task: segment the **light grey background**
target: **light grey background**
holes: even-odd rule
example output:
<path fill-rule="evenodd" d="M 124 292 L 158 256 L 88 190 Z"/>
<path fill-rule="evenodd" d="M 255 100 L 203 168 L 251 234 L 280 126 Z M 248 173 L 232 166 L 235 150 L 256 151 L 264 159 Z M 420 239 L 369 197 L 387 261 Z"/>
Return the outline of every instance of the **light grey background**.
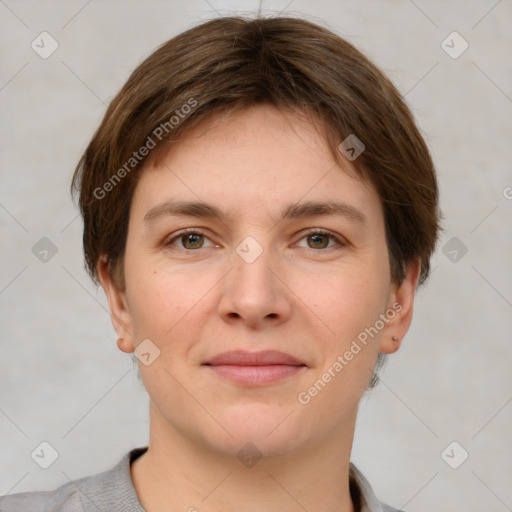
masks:
<path fill-rule="evenodd" d="M 512 93 L 511 32 L 512 6 L 509 0 L 451 1 L 402 0 L 386 1 L 263 1 L 263 12 L 302 15 L 326 25 L 359 47 L 387 72 L 405 96 L 429 142 L 438 169 L 445 231 L 433 262 L 434 274 L 418 297 L 413 325 L 399 353 L 390 358 L 379 387 L 362 403 L 352 457 L 382 500 L 411 512 L 428 510 L 505 512 L 512 509 L 512 335 L 512 187 L 511 158 Z M 81 223 L 68 191 L 72 170 L 111 100 L 135 66 L 159 44 L 203 20 L 232 13 L 255 13 L 258 1 L 31 1 L 0 0 L 1 75 L 0 79 L 1 157 L 0 221 L 1 233 L 0 287 L 1 322 L 0 379 L 0 494 L 49 488 L 112 466 L 130 448 L 147 444 L 147 398 L 129 356 L 118 352 L 102 292 L 95 289 L 82 268 Z M 43 441 L 49 442 L 60 455 L 53 465 L 44 471 L 29 455 Z M 48 59 L 42 59 L 30 46 L 42 31 L 48 31 L 60 46 Z M 454 440 L 470 455 L 458 469 L 451 469 L 440 454 Z M 455 60 L 440 45 L 455 30 L 469 43 L 469 48 Z M 48 237 L 59 251 L 45 263 L 36 258 L 31 248 L 43 237 Z M 461 460 L 462 449 L 457 447 L 446 458 L 454 465 Z M 462 47 L 454 37 L 446 41 L 453 52 Z M 455 236 L 460 247 L 442 248 Z M 460 242 L 468 249 L 462 258 Z"/>

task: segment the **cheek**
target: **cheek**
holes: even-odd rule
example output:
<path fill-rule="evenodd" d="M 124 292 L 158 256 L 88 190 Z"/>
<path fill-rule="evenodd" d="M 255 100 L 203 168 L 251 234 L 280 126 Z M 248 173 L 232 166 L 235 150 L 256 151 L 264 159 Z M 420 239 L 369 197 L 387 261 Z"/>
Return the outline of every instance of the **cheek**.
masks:
<path fill-rule="evenodd" d="M 163 269 L 140 272 L 132 281 L 132 287 L 128 292 L 128 299 L 133 325 L 133 330 L 138 340 L 149 338 L 162 348 L 167 340 L 172 338 L 174 334 L 187 327 L 192 328 L 197 325 L 197 321 L 191 324 L 195 310 L 199 311 L 203 302 L 212 286 L 206 276 L 199 279 L 187 273 L 173 272 Z"/>
<path fill-rule="evenodd" d="M 366 330 L 372 327 L 384 311 L 388 291 L 386 276 L 378 267 L 363 266 L 364 268 L 352 267 L 350 272 L 331 273 L 327 279 L 316 280 L 321 286 L 304 285 L 301 294 L 311 300 L 311 309 L 320 320 L 318 332 L 312 332 L 319 355 L 318 363 L 312 383 L 311 394 L 318 406 L 332 408 L 337 411 L 342 402 L 349 401 L 354 405 L 363 394 L 371 377 L 378 353 L 380 333 L 374 335 L 374 331 Z"/>
<path fill-rule="evenodd" d="M 297 296 L 301 298 L 311 311 L 316 314 L 331 334 L 335 334 L 337 339 L 345 340 L 358 334 L 359 331 L 373 324 L 386 303 L 388 286 L 384 273 L 379 269 L 366 266 L 361 268 L 353 267 L 347 269 L 331 272 L 327 275 L 303 278 L 297 278 L 296 283 Z"/>
<path fill-rule="evenodd" d="M 380 333 L 375 335 L 369 330 L 376 322 L 384 311 L 387 295 L 386 281 L 377 277 L 369 268 L 338 274 L 332 273 L 322 287 L 306 286 L 302 289 L 302 295 L 311 299 L 311 310 L 315 314 L 310 318 L 318 318 L 319 332 L 312 332 L 319 357 L 308 385 L 302 389 L 302 400 L 308 400 L 311 406 L 311 411 L 330 411 L 333 423 L 340 421 L 348 408 L 355 407 L 366 389 L 374 368 L 378 353 Z"/>

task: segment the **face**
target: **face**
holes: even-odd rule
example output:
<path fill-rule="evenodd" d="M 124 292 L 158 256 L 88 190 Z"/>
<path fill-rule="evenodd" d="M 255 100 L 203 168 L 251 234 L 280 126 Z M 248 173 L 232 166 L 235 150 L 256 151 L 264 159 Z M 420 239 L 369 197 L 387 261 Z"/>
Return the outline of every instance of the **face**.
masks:
<path fill-rule="evenodd" d="M 379 352 L 393 352 L 409 326 L 418 268 L 410 270 L 400 287 L 391 282 L 382 204 L 372 187 L 352 176 L 335 163 L 326 142 L 311 123 L 295 114 L 284 115 L 270 106 L 257 106 L 189 133 L 164 158 L 144 169 L 133 196 L 125 256 L 125 287 L 119 291 L 100 265 L 100 271 L 123 350 L 142 352 L 140 372 L 151 399 L 153 418 L 162 429 L 222 453 L 235 453 L 249 440 L 264 454 L 277 454 L 340 439 L 355 421 L 357 405 L 368 383 Z"/>

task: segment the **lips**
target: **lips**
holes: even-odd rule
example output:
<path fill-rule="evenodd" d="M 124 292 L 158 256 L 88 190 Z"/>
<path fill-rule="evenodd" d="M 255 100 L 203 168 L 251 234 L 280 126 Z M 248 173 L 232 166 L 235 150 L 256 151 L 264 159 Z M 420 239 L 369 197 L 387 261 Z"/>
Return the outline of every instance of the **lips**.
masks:
<path fill-rule="evenodd" d="M 305 364 L 294 357 L 288 354 L 279 351 L 271 350 L 256 352 L 251 352 L 239 350 L 222 353 L 209 360 L 204 364 L 213 366 L 224 365 L 249 366 L 281 365 L 304 366 Z"/>
<path fill-rule="evenodd" d="M 279 351 L 271 350 L 255 352 L 237 350 L 219 354 L 206 361 L 203 365 L 210 368 L 215 374 L 223 378 L 242 385 L 251 386 L 258 386 L 267 384 L 281 380 L 299 373 L 307 367 L 307 365 L 293 356 Z"/>

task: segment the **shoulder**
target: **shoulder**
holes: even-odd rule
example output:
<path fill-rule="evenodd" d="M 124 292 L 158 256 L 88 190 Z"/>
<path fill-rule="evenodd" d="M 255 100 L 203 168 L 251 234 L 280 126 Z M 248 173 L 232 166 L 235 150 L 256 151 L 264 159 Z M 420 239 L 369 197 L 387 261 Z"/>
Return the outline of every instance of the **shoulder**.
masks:
<path fill-rule="evenodd" d="M 0 512 L 95 512 L 99 510 L 108 510 L 112 512 L 144 512 L 134 490 L 130 475 L 130 463 L 147 449 L 140 448 L 127 453 L 116 466 L 102 473 L 70 482 L 52 491 L 44 491 L 30 492 L 8 495 L 0 497 Z"/>
<path fill-rule="evenodd" d="M 46 491 L 28 492 L 4 496 L 0 497 L 0 512 L 69 512 L 73 511 L 80 512 L 86 510 L 77 488 L 73 487 L 72 483 L 68 483 L 52 491 Z"/>

